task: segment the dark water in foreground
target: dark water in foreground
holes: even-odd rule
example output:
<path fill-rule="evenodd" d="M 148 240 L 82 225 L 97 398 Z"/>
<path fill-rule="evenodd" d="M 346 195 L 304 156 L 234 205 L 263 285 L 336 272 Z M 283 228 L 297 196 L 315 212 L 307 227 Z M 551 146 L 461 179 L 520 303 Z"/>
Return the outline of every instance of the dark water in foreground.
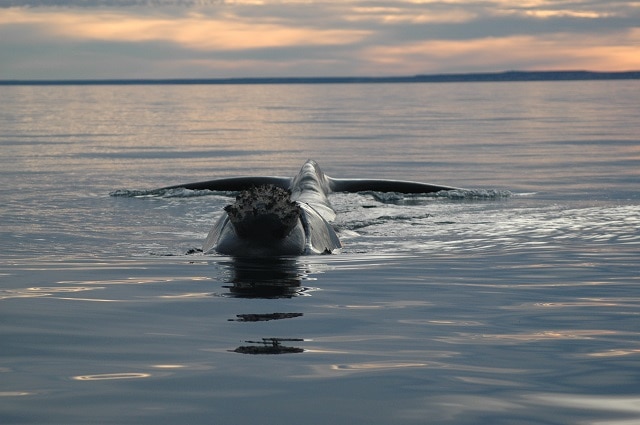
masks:
<path fill-rule="evenodd" d="M 0 200 L 0 424 L 167 423 L 454 424 L 625 424 L 640 423 L 640 197 L 638 193 L 640 155 L 638 81 L 396 85 L 0 87 Z M 233 175 L 293 175 L 307 158 L 316 158 L 327 174 L 337 177 L 401 178 L 471 188 L 455 196 L 408 196 L 369 193 L 332 195 L 344 251 L 338 255 L 289 258 L 268 262 L 239 262 L 226 257 L 185 253 L 199 246 L 228 195 L 177 191 L 161 196 L 109 196 L 116 189 L 136 190 Z"/>

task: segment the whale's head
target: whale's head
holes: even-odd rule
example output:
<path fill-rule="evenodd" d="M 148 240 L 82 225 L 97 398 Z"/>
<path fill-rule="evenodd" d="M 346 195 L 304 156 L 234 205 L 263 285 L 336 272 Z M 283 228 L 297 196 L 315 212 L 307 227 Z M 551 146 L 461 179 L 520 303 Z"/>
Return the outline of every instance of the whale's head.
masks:
<path fill-rule="evenodd" d="M 285 238 L 295 227 L 299 220 L 301 211 L 299 206 L 290 200 L 290 191 L 271 185 L 265 185 L 243 191 L 238 194 L 234 203 L 224 208 L 239 237 L 248 239 L 270 241 Z"/>
<path fill-rule="evenodd" d="M 210 233 L 205 244 L 205 252 L 207 244 L 220 253 L 237 256 L 299 255 L 304 252 L 306 240 L 304 228 L 301 221 L 302 208 L 295 202 L 291 201 L 289 191 L 272 185 L 266 185 L 248 189 L 239 193 L 234 203 L 226 206 L 223 210 L 227 213 L 219 220 Z"/>

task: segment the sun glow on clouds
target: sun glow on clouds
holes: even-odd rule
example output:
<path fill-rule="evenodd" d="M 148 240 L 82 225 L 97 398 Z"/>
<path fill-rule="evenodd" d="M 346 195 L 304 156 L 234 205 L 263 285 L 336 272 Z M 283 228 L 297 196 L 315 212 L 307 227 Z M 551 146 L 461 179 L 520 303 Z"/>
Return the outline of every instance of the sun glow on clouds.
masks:
<path fill-rule="evenodd" d="M 462 9 L 456 9 L 441 11 L 430 11 L 427 13 L 416 13 L 415 11 L 394 7 L 354 7 L 349 15 L 344 16 L 345 21 L 358 22 L 376 21 L 385 24 L 397 24 L 408 23 L 415 24 L 438 23 L 459 23 L 471 21 L 477 15 Z"/>
<path fill-rule="evenodd" d="M 324 45 L 353 43 L 365 37 L 368 31 L 360 30 L 317 29 L 283 25 L 265 22 L 248 22 L 231 15 L 213 18 L 200 14 L 194 13 L 178 18 L 172 17 L 136 16 L 123 13 L 105 11 L 101 13 L 78 13 L 74 11 L 50 11 L 38 13 L 19 9 L 0 19 L 0 22 L 26 23 L 46 27 L 46 31 L 53 35 L 70 39 L 127 42 L 142 42 L 161 41 L 175 43 L 192 49 L 215 50 L 250 49 L 270 47 L 279 47 L 303 44 L 310 45 Z"/>
<path fill-rule="evenodd" d="M 552 36 L 542 37 L 524 36 L 502 37 L 492 37 L 470 40 L 437 40 L 390 46 L 376 46 L 367 50 L 364 55 L 377 62 L 381 68 L 393 69 L 400 63 L 418 63 L 423 67 L 443 72 L 442 65 L 464 67 L 471 63 L 482 64 L 475 71 L 484 71 L 494 69 L 503 69 L 503 64 L 509 61 L 526 64 L 523 68 L 534 70 L 595 69 L 600 70 L 640 69 L 640 60 L 637 44 L 618 45 L 617 40 L 599 36 L 595 37 L 585 36 L 579 40 L 566 34 L 557 34 Z M 632 38 L 638 39 L 640 30 L 636 30 Z M 421 69 L 417 68 L 410 71 L 420 73 Z"/>
<path fill-rule="evenodd" d="M 592 19 L 602 18 L 614 15 L 607 13 L 601 13 L 593 11 L 582 11 L 560 10 L 531 10 L 525 12 L 526 15 L 539 18 L 564 17 L 570 17 Z"/>
<path fill-rule="evenodd" d="M 417 73 L 498 71 L 513 69 L 585 69 L 607 71 L 640 69 L 640 3 L 617 0 L 566 1 L 558 0 L 328 0 L 119 0 L 116 7 L 108 0 L 0 0 L 0 78 L 22 78 L 27 75 L 37 78 L 79 78 L 84 71 L 87 78 L 170 77 L 283 76 L 326 75 L 404 75 Z M 14 4 L 27 7 L 2 7 Z"/>

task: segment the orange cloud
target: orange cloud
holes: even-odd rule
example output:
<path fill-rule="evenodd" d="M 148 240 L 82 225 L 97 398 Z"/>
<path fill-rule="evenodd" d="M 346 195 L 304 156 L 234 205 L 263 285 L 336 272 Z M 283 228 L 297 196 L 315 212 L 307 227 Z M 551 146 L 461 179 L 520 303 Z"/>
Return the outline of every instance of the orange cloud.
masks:
<path fill-rule="evenodd" d="M 344 16 L 344 19 L 351 22 L 377 22 L 385 24 L 396 24 L 409 23 L 414 24 L 437 23 L 461 23 L 471 21 L 476 15 L 461 8 L 454 8 L 450 10 L 442 11 L 424 11 L 424 13 L 418 13 L 414 10 L 409 10 L 398 7 L 362 7 L 358 6 L 353 8 L 350 14 Z"/>
<path fill-rule="evenodd" d="M 545 18 L 568 17 L 578 18 L 593 19 L 602 18 L 611 16 L 615 16 L 611 13 L 602 13 L 594 11 L 583 11 L 561 10 L 529 10 L 524 12 L 525 15 L 537 18 L 545 19 Z"/>
<path fill-rule="evenodd" d="M 616 16 L 627 16 L 631 6 L 611 7 L 581 3 L 574 10 L 550 0 L 487 0 L 481 3 L 462 0 L 407 0 L 403 2 L 373 3 L 331 0 L 306 5 L 305 0 L 286 0 L 256 5 L 254 0 L 238 0 L 233 4 L 197 7 L 59 8 L 40 7 L 0 9 L 0 65 L 4 75 L 22 75 L 27 71 L 42 69 L 71 75 L 86 69 L 107 75 L 226 75 L 399 75 L 439 72 L 471 72 L 513 69 L 582 69 L 612 71 L 640 69 L 640 28 L 617 28 Z M 116 48 L 102 49 L 91 41 L 130 43 L 121 53 Z M 284 50 L 276 56 L 260 50 L 276 47 L 292 47 L 290 57 Z M 539 24 L 541 20 L 567 18 L 559 28 Z M 606 16 L 589 34 L 585 23 Z M 520 31 L 513 22 L 524 23 L 523 36 L 508 33 Z M 466 35 L 485 34 L 472 39 L 458 39 Z M 150 54 L 137 54 L 136 49 L 149 49 Z M 314 46 L 335 46 L 340 48 L 313 49 Z M 505 28 L 486 28 L 492 22 Z M 230 55 L 216 53 L 222 51 L 234 52 Z M 426 35 L 419 40 L 423 27 Z M 502 32 L 507 35 L 487 37 Z"/>
<path fill-rule="evenodd" d="M 352 43 L 365 37 L 369 32 L 362 30 L 318 29 L 282 25 L 266 22 L 245 22 L 235 16 L 226 16 L 213 18 L 198 14 L 193 14 L 183 17 L 160 17 L 138 16 L 109 11 L 86 13 L 75 10 L 53 10 L 32 12 L 27 9 L 12 9 L 0 19 L 0 23 L 16 23 L 36 25 L 52 35 L 69 39 L 132 42 L 162 41 L 175 43 L 192 49 L 217 50 L 245 49 L 302 45 L 328 45 Z"/>
<path fill-rule="evenodd" d="M 528 36 L 517 36 L 456 41 L 446 40 L 433 40 L 401 45 L 372 47 L 364 51 L 361 58 L 375 63 L 378 68 L 397 71 L 404 67 L 401 73 L 414 73 L 439 72 L 444 69 L 467 68 L 471 67 L 477 70 L 505 70 L 505 64 L 520 64 L 522 69 L 574 69 L 607 70 L 614 71 L 640 69 L 640 57 L 636 43 L 621 44 L 614 35 L 609 38 L 602 36 L 584 36 L 579 39 L 573 36 L 559 34 L 538 37 Z M 634 31 L 627 39 L 638 39 L 640 29 Z M 510 69 L 518 68 L 512 65 Z"/>

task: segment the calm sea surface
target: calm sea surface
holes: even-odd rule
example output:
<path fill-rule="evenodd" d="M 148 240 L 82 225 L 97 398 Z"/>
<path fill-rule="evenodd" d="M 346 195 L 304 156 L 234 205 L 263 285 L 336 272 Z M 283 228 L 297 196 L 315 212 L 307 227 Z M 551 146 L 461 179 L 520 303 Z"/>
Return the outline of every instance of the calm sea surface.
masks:
<path fill-rule="evenodd" d="M 514 83 L 196 86 L 0 86 L 0 423 L 5 424 L 575 424 L 640 424 L 640 81 Z M 240 262 L 224 256 L 193 254 L 230 196 L 223 193 L 176 191 L 153 197 L 145 189 L 234 175 L 294 175 L 307 158 L 316 159 L 329 176 L 418 180 L 470 189 L 447 197 L 367 193 L 331 195 L 344 250 L 337 255 Z"/>

